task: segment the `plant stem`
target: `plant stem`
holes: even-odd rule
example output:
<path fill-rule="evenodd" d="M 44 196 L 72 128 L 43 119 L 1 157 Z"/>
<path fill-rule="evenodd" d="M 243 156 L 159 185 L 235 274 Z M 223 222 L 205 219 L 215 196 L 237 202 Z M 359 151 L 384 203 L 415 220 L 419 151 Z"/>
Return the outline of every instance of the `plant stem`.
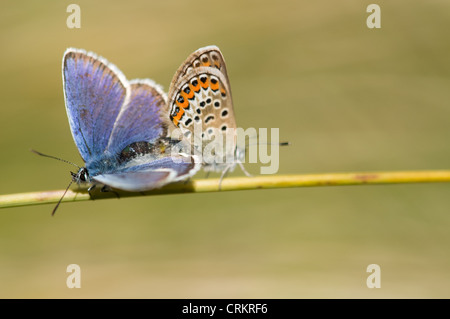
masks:
<path fill-rule="evenodd" d="M 225 191 L 303 187 L 328 186 L 359 185 L 386 184 L 413 183 L 446 182 L 450 182 L 450 170 L 442 170 L 438 171 L 416 171 L 370 172 L 336 173 L 300 175 L 275 175 L 267 176 L 226 178 L 222 182 L 221 188 L 219 190 L 219 179 L 202 179 L 168 185 L 160 189 L 138 193 L 121 191 L 107 192 L 96 191 L 90 194 L 83 188 L 69 190 L 65 196 L 62 202 L 71 202 L 112 198 L 156 195 L 188 193 L 199 193 Z M 0 208 L 56 203 L 60 200 L 64 190 L 46 191 L 5 195 L 0 195 Z"/>

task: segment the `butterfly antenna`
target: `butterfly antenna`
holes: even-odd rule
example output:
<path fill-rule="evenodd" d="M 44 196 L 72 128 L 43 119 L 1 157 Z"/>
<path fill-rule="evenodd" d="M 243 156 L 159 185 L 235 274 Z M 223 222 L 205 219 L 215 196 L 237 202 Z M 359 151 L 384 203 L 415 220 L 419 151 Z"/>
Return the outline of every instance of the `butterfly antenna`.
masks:
<path fill-rule="evenodd" d="M 242 162 L 240 161 L 237 162 L 244 174 L 248 177 L 253 177 L 253 175 L 248 172 L 245 168 Z"/>
<path fill-rule="evenodd" d="M 42 153 L 32 149 L 30 149 L 30 151 L 36 154 L 41 156 L 50 158 L 58 160 L 72 165 L 75 166 L 80 169 L 81 167 L 74 163 L 57 157 L 45 154 Z"/>
<path fill-rule="evenodd" d="M 54 208 L 51 215 L 54 216 L 54 215 L 56 211 L 66 194 L 73 182 L 73 180 L 72 180 L 67 187 L 62 196 Z"/>
<path fill-rule="evenodd" d="M 288 142 L 271 143 L 265 143 L 268 145 L 272 145 L 287 146 L 291 145 L 291 143 L 287 141 Z M 256 135 L 252 136 L 249 136 L 249 141 L 255 139 L 257 140 L 259 137 L 259 132 L 256 132 Z M 253 145 L 257 145 L 257 143 L 248 143 L 245 148 L 248 149 L 248 147 Z"/>
<path fill-rule="evenodd" d="M 288 146 L 292 144 L 289 142 L 280 142 L 278 143 L 264 143 L 267 145 L 273 145 L 284 146 Z M 258 145 L 257 143 L 250 143 L 245 146 L 246 151 L 247 151 L 249 146 Z"/>

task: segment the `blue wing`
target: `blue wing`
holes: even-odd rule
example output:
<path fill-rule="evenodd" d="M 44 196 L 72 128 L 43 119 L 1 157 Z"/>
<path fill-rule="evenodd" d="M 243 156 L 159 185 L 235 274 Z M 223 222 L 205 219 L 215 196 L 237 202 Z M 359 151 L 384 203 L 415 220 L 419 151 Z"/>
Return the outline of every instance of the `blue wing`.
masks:
<path fill-rule="evenodd" d="M 169 183 L 186 179 L 194 175 L 201 167 L 201 161 L 195 156 L 179 155 L 161 158 L 148 163 L 126 167 L 113 174 L 102 174 L 92 177 L 96 181 L 111 187 L 128 191 L 145 191 L 161 187 Z"/>
<path fill-rule="evenodd" d="M 152 142 L 162 135 L 166 135 L 167 125 L 167 121 L 163 121 L 164 117 L 159 113 L 166 103 L 166 97 L 158 85 L 150 80 L 134 80 L 130 82 L 130 95 L 129 102 L 125 104 L 119 114 L 115 124 L 108 144 L 107 149 L 111 154 L 119 154 L 124 148 L 133 143 L 143 141 Z"/>
<path fill-rule="evenodd" d="M 96 56 L 95 54 L 76 49 L 67 49 L 63 58 L 63 82 L 66 108 L 73 137 L 83 159 L 86 162 L 103 154 L 108 144 L 113 127 L 122 106 L 127 101 L 129 93 L 127 80 L 117 68 L 102 58 Z"/>

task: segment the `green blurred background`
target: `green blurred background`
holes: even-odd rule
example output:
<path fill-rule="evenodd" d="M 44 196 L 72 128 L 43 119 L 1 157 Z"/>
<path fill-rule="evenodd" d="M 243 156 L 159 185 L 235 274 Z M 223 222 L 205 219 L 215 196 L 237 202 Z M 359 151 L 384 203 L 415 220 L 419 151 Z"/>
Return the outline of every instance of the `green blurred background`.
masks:
<path fill-rule="evenodd" d="M 150 77 L 167 88 L 176 69 L 191 52 L 204 45 L 217 44 L 224 54 L 230 76 L 237 120 L 240 127 L 280 128 L 280 140 L 288 140 L 293 144 L 280 150 L 280 174 L 394 170 L 446 169 L 450 167 L 449 127 L 450 121 L 450 2 L 441 0 L 419 1 L 404 0 L 375 2 L 381 6 L 381 29 L 366 28 L 366 7 L 374 1 L 245 1 L 208 2 L 172 1 L 76 1 L 81 8 L 81 30 L 66 27 L 68 1 L 3 1 L 0 6 L 0 92 L 1 96 L 0 139 L 0 194 L 62 189 L 69 183 L 71 166 L 31 154 L 31 148 L 82 164 L 71 135 L 64 106 L 61 76 L 62 53 L 68 46 L 92 50 L 118 66 L 129 79 Z M 55 217 L 50 216 L 53 205 L 6 209 L 0 211 L 0 298 L 405 298 L 450 298 L 450 184 L 411 185 L 308 188 L 159 196 L 62 204 Z M 66 288 L 66 266 L 73 263 L 81 265 L 82 289 Z M 381 289 L 366 288 L 366 266 L 374 263 L 381 266 Z M 246 165 L 251 172 L 258 175 L 259 165 Z M 244 175 L 237 169 L 233 176 Z"/>

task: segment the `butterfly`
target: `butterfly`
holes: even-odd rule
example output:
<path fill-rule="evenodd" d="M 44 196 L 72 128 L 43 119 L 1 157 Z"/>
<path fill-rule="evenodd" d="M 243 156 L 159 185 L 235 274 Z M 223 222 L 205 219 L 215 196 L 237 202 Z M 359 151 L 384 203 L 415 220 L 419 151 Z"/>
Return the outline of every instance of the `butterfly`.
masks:
<path fill-rule="evenodd" d="M 168 103 L 166 109 L 166 114 L 175 127 L 179 129 L 186 138 L 190 139 L 193 153 L 202 156 L 203 169 L 208 172 L 222 172 L 220 182 L 227 172 L 232 172 L 238 163 L 246 175 L 250 176 L 242 164 L 245 158 L 245 148 L 237 145 L 236 131 L 237 127 L 233 107 L 231 89 L 224 58 L 218 46 L 207 46 L 197 50 L 191 54 L 177 70 L 171 82 L 168 95 Z"/>
<path fill-rule="evenodd" d="M 200 168 L 199 160 L 196 156 L 172 151 L 180 141 L 166 136 L 172 124 L 162 113 L 167 102 L 167 97 L 160 86 L 148 79 L 140 79 L 128 81 L 121 71 L 105 59 L 91 52 L 79 49 L 70 48 L 65 51 L 63 58 L 63 86 L 66 110 L 73 138 L 85 165 L 76 173 L 72 173 L 73 179 L 76 183 L 87 182 L 92 183 L 94 187 L 99 184 L 118 189 L 132 192 L 145 191 L 161 187 L 166 184 L 187 179 L 195 174 Z"/>

